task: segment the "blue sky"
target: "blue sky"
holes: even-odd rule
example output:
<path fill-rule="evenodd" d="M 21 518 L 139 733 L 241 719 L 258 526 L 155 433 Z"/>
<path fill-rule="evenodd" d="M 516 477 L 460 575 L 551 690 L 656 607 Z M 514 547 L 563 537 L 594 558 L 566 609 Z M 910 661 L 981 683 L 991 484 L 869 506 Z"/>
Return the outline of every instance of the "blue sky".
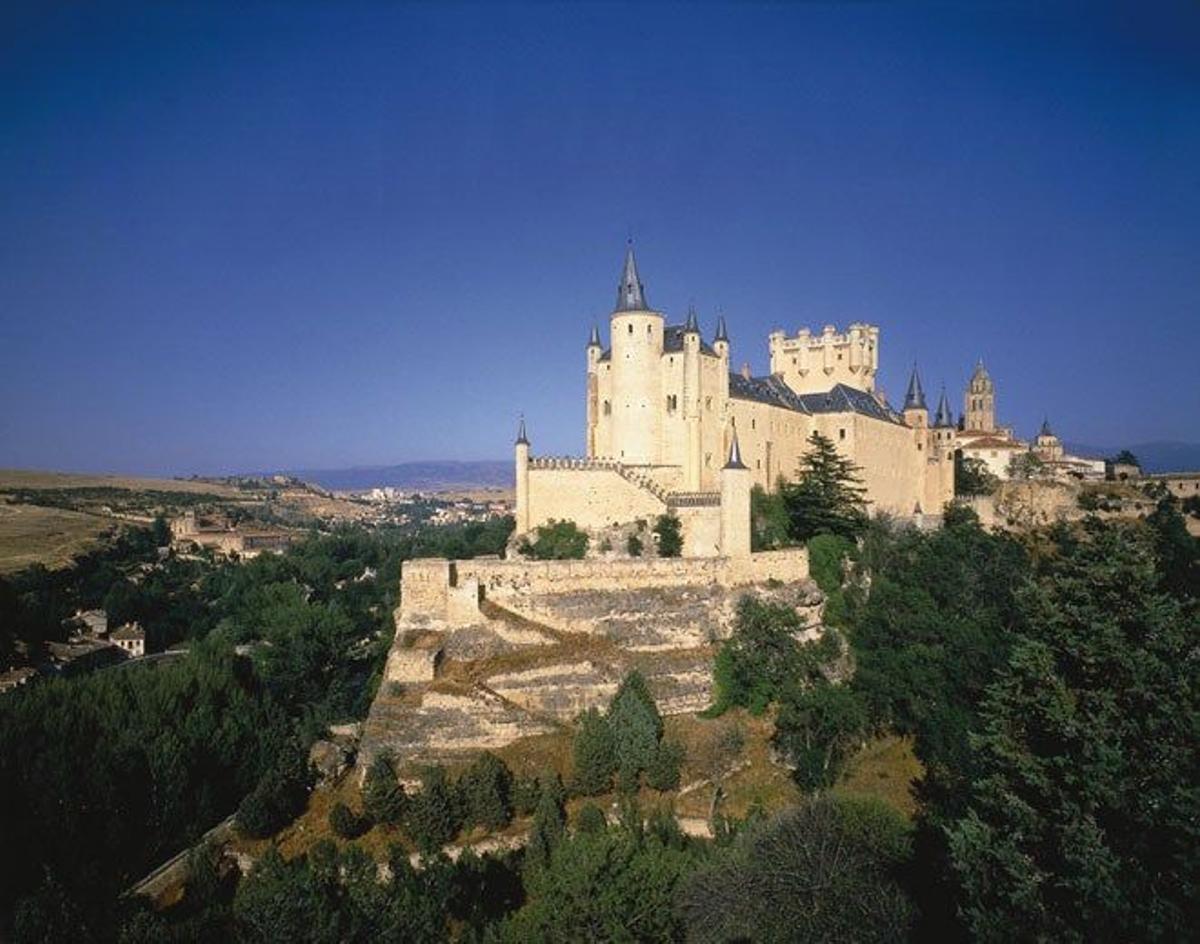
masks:
<path fill-rule="evenodd" d="M 709 332 L 719 305 L 728 318 L 735 360 L 765 371 L 768 330 L 866 319 L 882 326 L 881 384 L 896 400 L 915 358 L 933 397 L 944 380 L 957 402 L 975 359 L 983 355 L 999 386 L 1000 417 L 1030 435 L 1045 412 L 1065 439 L 1108 445 L 1157 439 L 1200 439 L 1200 382 L 1195 365 L 1200 296 L 1200 10 L 1195 4 L 952 5 L 850 4 L 531 6 L 297 2 L 272 4 L 4 4 L 0 27 L 0 466 L 178 473 L 508 457 L 518 412 L 525 411 L 536 453 L 581 451 L 585 342 L 593 320 L 606 327 L 626 237 L 632 233 L 650 301 L 676 319 L 694 301 Z"/>

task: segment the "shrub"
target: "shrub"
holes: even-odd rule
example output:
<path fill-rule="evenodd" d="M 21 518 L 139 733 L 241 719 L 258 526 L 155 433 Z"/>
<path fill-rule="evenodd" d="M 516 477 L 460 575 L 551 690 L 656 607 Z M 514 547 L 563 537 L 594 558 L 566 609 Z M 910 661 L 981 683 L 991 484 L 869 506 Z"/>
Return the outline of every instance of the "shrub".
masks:
<path fill-rule="evenodd" d="M 576 820 L 576 827 L 579 832 L 586 835 L 592 835 L 604 832 L 607 827 L 607 820 L 602 810 L 595 803 L 589 802 L 580 807 Z"/>
<path fill-rule="evenodd" d="M 344 839 L 351 840 L 363 834 L 370 827 L 364 818 L 355 813 L 343 802 L 338 802 L 331 809 L 328 816 L 329 825 L 336 835 Z"/>
<path fill-rule="evenodd" d="M 658 553 L 660 557 L 679 557 L 683 547 L 680 518 L 670 513 L 659 516 L 654 527 L 654 532 L 658 537 Z"/>
<path fill-rule="evenodd" d="M 588 545 L 588 536 L 572 521 L 552 521 L 535 529 L 535 539 L 531 542 L 527 539 L 522 542 L 518 549 L 525 556 L 540 560 L 583 559 L 586 553 Z"/>
<path fill-rule="evenodd" d="M 643 543 L 637 534 L 631 534 L 628 538 L 626 544 L 627 553 L 632 557 L 641 557 L 644 549 Z"/>
<path fill-rule="evenodd" d="M 766 492 L 760 484 L 753 487 L 751 493 L 751 529 L 752 551 L 780 548 L 790 544 L 789 531 L 790 521 L 786 504 L 782 496 L 782 485 L 773 493 Z"/>

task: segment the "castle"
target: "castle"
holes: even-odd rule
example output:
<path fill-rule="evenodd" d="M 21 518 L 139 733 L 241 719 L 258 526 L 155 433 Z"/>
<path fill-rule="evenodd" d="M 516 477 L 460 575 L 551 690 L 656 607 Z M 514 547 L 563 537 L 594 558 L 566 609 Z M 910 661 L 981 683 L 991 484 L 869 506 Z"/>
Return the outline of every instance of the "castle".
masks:
<path fill-rule="evenodd" d="M 954 496 L 953 457 L 956 433 L 944 395 L 931 425 L 921 382 L 914 368 L 902 410 L 894 410 L 874 387 L 879 358 L 879 328 L 866 324 L 851 324 L 843 334 L 828 324 L 818 335 L 802 329 L 792 338 L 780 330 L 769 335 L 770 374 L 761 378 L 730 370 L 731 342 L 722 316 L 710 343 L 703 338 L 693 309 L 682 324 L 668 324 L 663 314 L 651 307 L 630 246 L 626 254 L 605 348 L 595 327 L 586 347 L 586 457 L 576 458 L 533 457 L 523 423 L 516 444 L 517 535 L 524 534 L 552 520 L 571 520 L 585 529 L 600 529 L 669 512 L 681 518 L 685 556 L 736 556 L 750 553 L 749 497 L 754 484 L 773 491 L 781 478 L 795 478 L 812 432 L 820 432 L 860 468 L 870 509 L 900 516 L 937 515 Z"/>

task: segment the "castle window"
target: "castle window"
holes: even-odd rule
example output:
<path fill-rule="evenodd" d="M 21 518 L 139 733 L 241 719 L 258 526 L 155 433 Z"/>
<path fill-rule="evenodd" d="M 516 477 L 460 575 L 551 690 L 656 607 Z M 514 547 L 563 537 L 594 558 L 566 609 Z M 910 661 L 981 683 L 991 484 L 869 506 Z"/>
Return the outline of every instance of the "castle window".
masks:
<path fill-rule="evenodd" d="M 633 327 L 632 323 L 628 325 L 628 333 L 631 334 L 633 333 Z"/>
<path fill-rule="evenodd" d="M 757 428 L 756 427 L 756 420 L 752 418 L 751 425 L 752 430 Z"/>
<path fill-rule="evenodd" d="M 756 460 L 756 469 L 761 469 L 761 460 Z"/>
<path fill-rule="evenodd" d="M 846 440 L 846 428 L 839 428 L 839 440 Z"/>
<path fill-rule="evenodd" d="M 706 409 L 711 411 L 712 403 L 711 397 L 706 397 L 705 405 Z"/>
<path fill-rule="evenodd" d="M 711 453 L 705 453 L 705 468 L 711 467 Z"/>
<path fill-rule="evenodd" d="M 603 404 L 603 414 L 607 416 L 607 415 L 611 415 L 611 401 L 605 400 Z"/>
<path fill-rule="evenodd" d="M 647 336 L 651 335 L 652 331 L 652 326 L 649 324 L 647 324 Z"/>
<path fill-rule="evenodd" d="M 668 412 L 674 412 L 677 408 L 677 395 L 667 395 L 667 408 Z"/>
<path fill-rule="evenodd" d="M 923 444 L 918 442 L 917 446 L 918 450 L 919 451 L 923 451 Z"/>

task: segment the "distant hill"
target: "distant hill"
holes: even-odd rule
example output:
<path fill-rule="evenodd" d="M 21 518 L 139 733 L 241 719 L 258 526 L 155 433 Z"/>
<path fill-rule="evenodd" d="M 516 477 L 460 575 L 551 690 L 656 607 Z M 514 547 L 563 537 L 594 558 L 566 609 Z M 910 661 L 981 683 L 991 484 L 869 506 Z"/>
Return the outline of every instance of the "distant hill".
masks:
<path fill-rule="evenodd" d="M 323 470 L 288 470 L 284 473 L 335 491 L 354 491 L 389 486 L 410 491 L 441 491 L 486 488 L 512 488 L 514 484 L 514 464 L 510 461 L 439 461 L 411 462 L 392 465 Z"/>
<path fill-rule="evenodd" d="M 1065 444 L 1070 453 L 1087 457 L 1109 458 L 1115 455 L 1122 449 L 1128 449 L 1140 460 L 1144 472 L 1155 473 L 1189 471 L 1200 471 L 1200 443 L 1164 442 L 1149 442 L 1121 446 L 1099 447 L 1074 443 Z"/>

